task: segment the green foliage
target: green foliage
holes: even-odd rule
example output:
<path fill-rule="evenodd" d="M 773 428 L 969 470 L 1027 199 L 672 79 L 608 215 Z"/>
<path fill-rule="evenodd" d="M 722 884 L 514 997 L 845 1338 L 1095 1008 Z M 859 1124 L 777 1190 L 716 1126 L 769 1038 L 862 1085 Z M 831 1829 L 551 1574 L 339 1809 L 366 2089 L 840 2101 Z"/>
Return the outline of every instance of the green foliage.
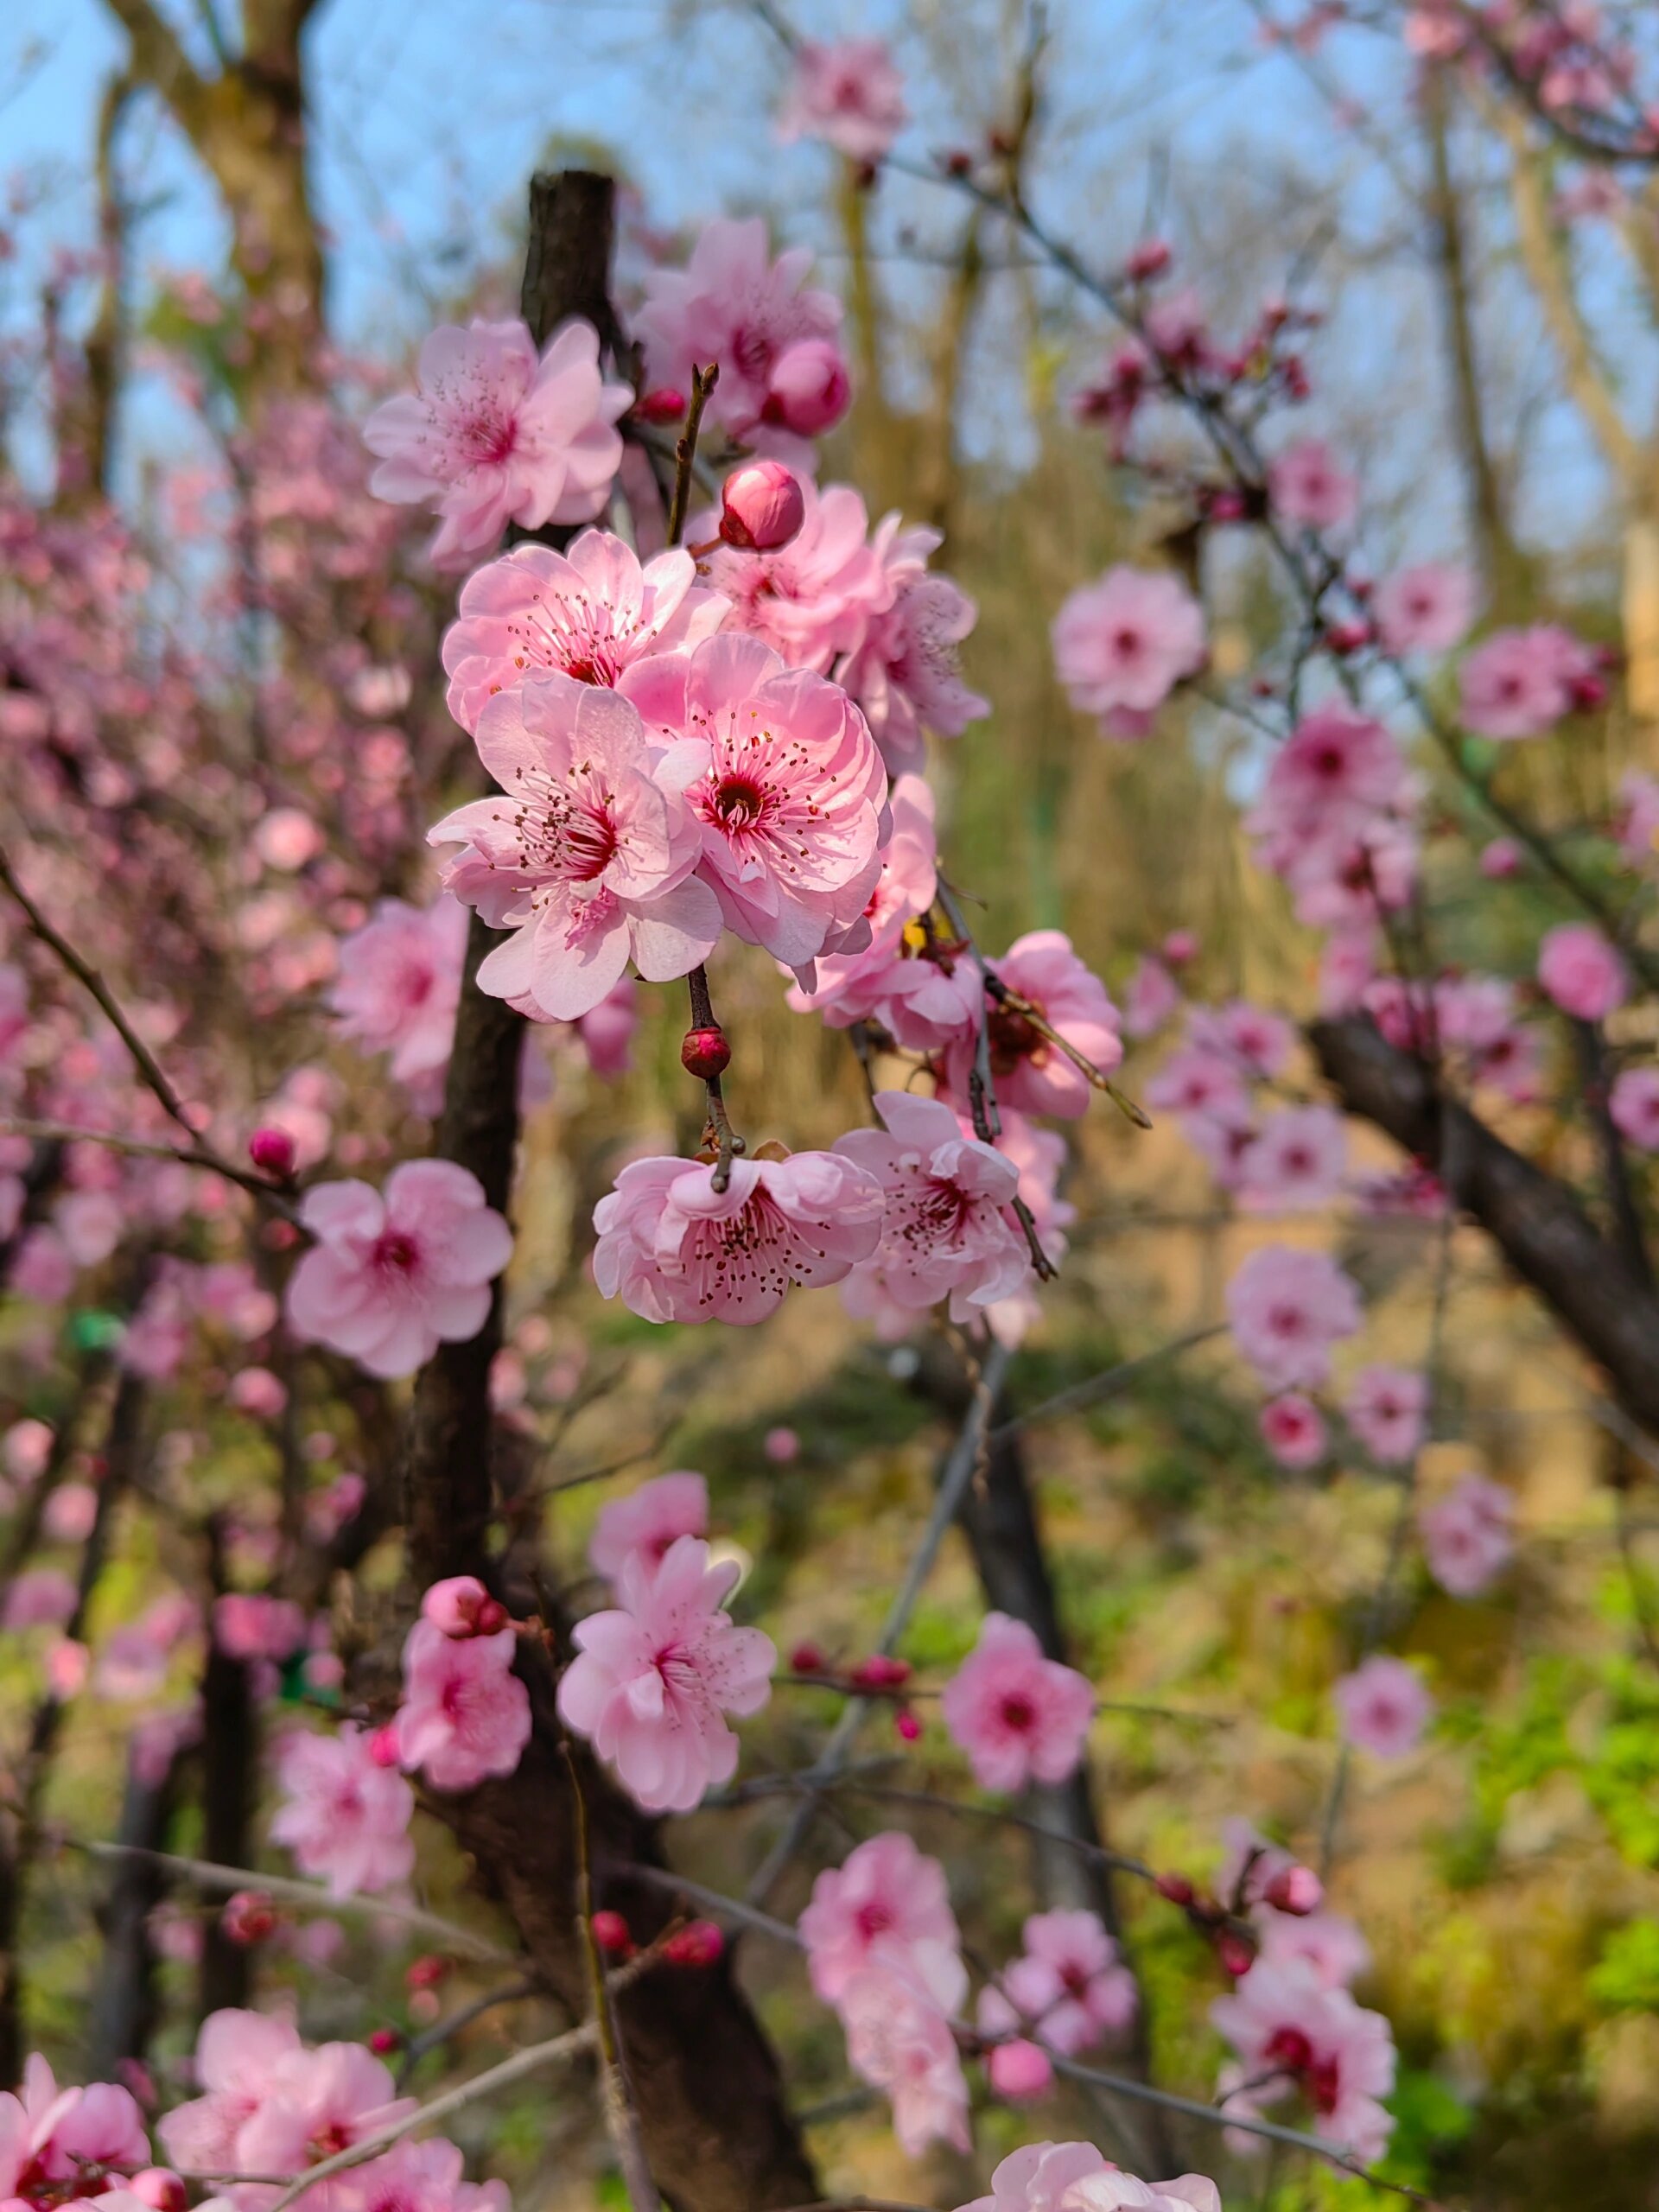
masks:
<path fill-rule="evenodd" d="M 1595 2003 L 1610 2012 L 1659 2012 L 1659 1919 L 1638 1919 L 1610 1932 L 1587 1978 L 1587 1991 Z"/>

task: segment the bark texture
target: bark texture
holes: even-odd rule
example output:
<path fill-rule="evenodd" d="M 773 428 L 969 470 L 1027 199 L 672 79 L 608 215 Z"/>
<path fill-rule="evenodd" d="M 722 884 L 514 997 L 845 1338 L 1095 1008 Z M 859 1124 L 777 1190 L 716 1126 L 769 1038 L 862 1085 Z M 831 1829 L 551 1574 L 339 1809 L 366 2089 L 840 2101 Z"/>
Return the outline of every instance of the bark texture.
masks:
<path fill-rule="evenodd" d="M 1441 1098 L 1430 1070 L 1418 1058 L 1389 1045 L 1368 1019 L 1352 1018 L 1313 1025 L 1307 1035 L 1324 1073 L 1348 1110 L 1368 1120 L 1441 1173 L 1458 1207 L 1485 1229 L 1516 1274 L 1535 1289 L 1586 1352 L 1604 1369 L 1611 1393 L 1630 1417 L 1649 1433 L 1659 1436 L 1659 1305 L 1644 1257 L 1629 1249 L 1626 1226 L 1605 1234 L 1570 1187 L 1517 1153 L 1461 1104 Z"/>

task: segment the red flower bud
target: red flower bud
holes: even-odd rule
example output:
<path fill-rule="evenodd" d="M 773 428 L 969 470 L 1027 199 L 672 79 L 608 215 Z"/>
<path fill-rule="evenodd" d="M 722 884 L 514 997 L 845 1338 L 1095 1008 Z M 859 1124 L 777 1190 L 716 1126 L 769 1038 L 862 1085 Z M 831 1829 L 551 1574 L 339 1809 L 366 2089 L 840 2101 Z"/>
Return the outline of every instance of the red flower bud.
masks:
<path fill-rule="evenodd" d="M 910 1743 L 917 1742 L 922 1735 L 922 1726 L 917 1715 L 909 1707 L 900 1707 L 895 1714 L 895 1726 L 897 1732 L 902 1740 Z"/>
<path fill-rule="evenodd" d="M 795 1674 L 813 1675 L 822 1672 L 825 1665 L 825 1657 L 819 1647 L 810 1643 L 804 1643 L 795 1647 L 791 1656 L 791 1670 Z"/>
<path fill-rule="evenodd" d="M 693 1027 L 683 1035 L 681 1053 L 682 1065 L 690 1075 L 706 1082 L 720 1076 L 730 1063 L 731 1054 L 729 1044 L 722 1029 L 716 1026 Z"/>
<path fill-rule="evenodd" d="M 632 1955 L 634 1948 L 628 1924 L 622 1915 L 612 1910 L 600 1910 L 592 1915 L 591 1926 L 594 1942 L 600 1949 L 608 1954 L 625 1958 Z"/>
<path fill-rule="evenodd" d="M 766 552 L 778 550 L 791 542 L 801 529 L 806 511 L 799 481 L 782 463 L 770 460 L 752 461 L 733 471 L 724 482 L 719 535 L 727 543 L 743 550 Z"/>
<path fill-rule="evenodd" d="M 283 1179 L 292 1176 L 296 1162 L 296 1149 L 294 1139 L 287 1130 L 276 1127 L 264 1126 L 255 1129 L 248 1141 L 248 1154 L 253 1164 L 263 1172 Z"/>
<path fill-rule="evenodd" d="M 663 386 L 646 391 L 637 401 L 633 412 L 637 419 L 650 423 L 662 423 L 679 421 L 685 414 L 688 404 L 685 394 L 673 387 Z"/>
<path fill-rule="evenodd" d="M 1337 654 L 1344 655 L 1358 651 L 1371 641 L 1372 631 L 1369 623 L 1357 620 L 1352 621 L 1342 620 L 1328 624 L 1325 632 L 1325 640 L 1330 649 Z"/>
<path fill-rule="evenodd" d="M 662 1948 L 664 1959 L 674 1965 L 705 1967 L 715 1964 L 723 1954 L 726 1941 L 720 1928 L 710 1921 L 696 1921 L 670 1937 Z"/>
<path fill-rule="evenodd" d="M 445 1978 L 448 1971 L 448 1961 L 436 1955 L 423 1955 L 410 1964 L 405 1972 L 406 1986 L 412 1990 L 435 1987 Z"/>
<path fill-rule="evenodd" d="M 1165 1873 L 1156 1877 L 1155 1886 L 1160 1895 L 1167 1901 L 1184 1909 L 1191 1906 L 1196 1899 L 1196 1891 L 1192 1882 L 1182 1875 Z"/>
<path fill-rule="evenodd" d="M 400 1758 L 396 1727 L 392 1723 L 387 1723 L 374 1731 L 369 1739 L 368 1747 L 372 1762 L 378 1766 L 385 1769 L 395 1769 L 400 1764 Z"/>
<path fill-rule="evenodd" d="M 367 2039 L 370 2050 L 378 2056 L 386 2056 L 399 2048 L 403 2039 L 400 2032 L 396 2027 L 384 2026 L 372 2031 Z"/>
<path fill-rule="evenodd" d="M 1217 1955 L 1224 1971 L 1235 1979 L 1240 1978 L 1249 1972 L 1255 1961 L 1255 1948 L 1248 1941 L 1231 1931 L 1223 1931 L 1216 1939 Z"/>
<path fill-rule="evenodd" d="M 883 1654 L 875 1654 L 861 1662 L 853 1670 L 850 1678 L 854 1688 L 863 1690 L 887 1690 L 899 1688 L 909 1681 L 912 1669 L 908 1662 Z"/>

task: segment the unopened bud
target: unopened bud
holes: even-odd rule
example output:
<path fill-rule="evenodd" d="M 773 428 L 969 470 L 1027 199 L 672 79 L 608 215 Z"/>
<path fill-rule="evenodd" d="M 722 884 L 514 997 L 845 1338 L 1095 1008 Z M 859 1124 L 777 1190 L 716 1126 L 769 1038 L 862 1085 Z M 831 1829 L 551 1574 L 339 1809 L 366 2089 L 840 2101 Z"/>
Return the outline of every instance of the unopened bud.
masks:
<path fill-rule="evenodd" d="M 391 2026 L 383 2026 L 372 2031 L 367 2039 L 369 2049 L 378 2056 L 385 2056 L 399 2049 L 403 2039 L 399 2030 Z"/>
<path fill-rule="evenodd" d="M 1300 1917 L 1317 1911 L 1323 1901 L 1323 1886 L 1318 1875 L 1309 1867 L 1298 1864 L 1285 1869 L 1274 1876 L 1263 1892 L 1266 1902 L 1275 1910 Z"/>
<path fill-rule="evenodd" d="M 804 438 L 817 437 L 828 430 L 845 415 L 851 396 L 850 378 L 839 351 L 828 339 L 806 339 L 787 346 L 779 356 L 771 371 L 762 412 L 764 419 Z"/>
<path fill-rule="evenodd" d="M 435 1955 L 423 1955 L 410 1963 L 405 1972 L 405 1985 L 410 1990 L 435 1987 L 442 1981 L 448 1973 L 448 1961 Z"/>
<path fill-rule="evenodd" d="M 261 1892 L 248 1891 L 236 1892 L 227 1900 L 220 1921 L 226 1937 L 240 1947 L 251 1947 L 267 1939 L 275 1930 L 278 1918 L 271 1899 Z"/>
<path fill-rule="evenodd" d="M 594 1939 L 599 1948 L 610 1955 L 624 1958 L 632 1955 L 634 1948 L 629 1927 L 624 1916 L 617 1911 L 607 1909 L 595 1911 L 592 1916 L 591 1925 Z"/>
<path fill-rule="evenodd" d="M 637 402 L 633 410 L 636 419 L 650 423 L 664 423 L 679 421 L 685 415 L 688 403 L 684 393 L 671 386 L 662 386 L 645 391 Z"/>
<path fill-rule="evenodd" d="M 388 1722 L 373 1731 L 368 1739 L 369 1754 L 373 1764 L 383 1769 L 397 1769 L 401 1763 L 396 1726 Z"/>
<path fill-rule="evenodd" d="M 826 1663 L 823 1653 L 818 1646 L 809 1642 L 796 1645 L 791 1656 L 791 1670 L 796 1674 L 814 1675 L 822 1672 Z"/>
<path fill-rule="evenodd" d="M 135 2173 L 126 2185 L 130 2192 L 156 2212 L 184 2212 L 188 2202 L 188 2191 L 181 2177 L 171 2169 L 152 2166 Z"/>
<path fill-rule="evenodd" d="M 798 480 L 788 468 L 776 461 L 755 461 L 734 470 L 724 481 L 719 535 L 725 543 L 742 550 L 766 553 L 789 543 L 798 534 L 805 517 L 804 499 Z"/>
<path fill-rule="evenodd" d="M 1144 281 L 1158 276 L 1167 271 L 1173 258 L 1172 250 L 1166 241 L 1153 238 L 1140 242 L 1131 251 L 1126 264 L 1127 273 L 1133 280 Z"/>
<path fill-rule="evenodd" d="M 1370 623 L 1359 620 L 1340 620 L 1327 625 L 1325 634 L 1326 643 L 1332 652 L 1339 655 L 1347 655 L 1360 650 L 1371 642 L 1373 633 Z"/>
<path fill-rule="evenodd" d="M 488 1592 L 475 1576 L 465 1575 L 443 1580 L 429 1587 L 422 1600 L 422 1617 L 454 1641 L 498 1633 L 508 1620 L 505 1608 Z"/>
<path fill-rule="evenodd" d="M 293 1174 L 296 1161 L 296 1149 L 294 1139 L 287 1130 L 273 1126 L 262 1126 L 252 1133 L 248 1142 L 248 1154 L 253 1164 L 264 1173 L 285 1179 Z"/>
<path fill-rule="evenodd" d="M 663 1957 L 671 1964 L 687 1967 L 707 1967 L 717 1963 L 723 1953 L 726 1942 L 721 1930 L 715 1923 L 707 1920 L 694 1922 L 669 1938 L 663 1946 Z"/>
<path fill-rule="evenodd" d="M 1241 1978 L 1249 1971 L 1255 1961 L 1255 1949 L 1248 1941 L 1232 1931 L 1224 1930 L 1216 1940 L 1217 1955 L 1224 1971 L 1236 1980 Z"/>
<path fill-rule="evenodd" d="M 681 1048 L 682 1065 L 691 1076 L 706 1082 L 719 1077 L 729 1065 L 731 1056 L 730 1045 L 722 1029 L 717 1025 L 694 1027 L 685 1033 Z"/>
<path fill-rule="evenodd" d="M 909 1681 L 912 1669 L 908 1662 L 883 1654 L 875 1654 L 861 1662 L 853 1670 L 850 1678 L 854 1688 L 862 1690 L 889 1690 L 899 1688 Z"/>
<path fill-rule="evenodd" d="M 916 1713 L 908 1707 L 900 1707 L 895 1714 L 895 1728 L 899 1738 L 906 1742 L 913 1743 L 918 1740 L 922 1734 L 922 1726 Z"/>
<path fill-rule="evenodd" d="M 1160 1895 L 1167 1901 L 1184 1909 L 1189 1907 L 1195 1902 L 1196 1891 L 1193 1885 L 1187 1878 L 1178 1874 L 1166 1873 L 1156 1877 L 1155 1886 Z"/>

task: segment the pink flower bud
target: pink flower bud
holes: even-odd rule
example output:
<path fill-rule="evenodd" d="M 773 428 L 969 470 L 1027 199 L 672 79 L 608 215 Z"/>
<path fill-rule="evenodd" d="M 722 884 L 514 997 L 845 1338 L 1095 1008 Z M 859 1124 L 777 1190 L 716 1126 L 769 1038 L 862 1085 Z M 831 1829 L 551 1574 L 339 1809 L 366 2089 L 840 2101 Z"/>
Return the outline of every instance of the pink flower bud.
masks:
<path fill-rule="evenodd" d="M 881 1654 L 874 1654 L 860 1662 L 853 1670 L 850 1679 L 855 1688 L 862 1690 L 888 1690 L 900 1688 L 910 1680 L 912 1670 L 909 1662 Z"/>
<path fill-rule="evenodd" d="M 812 1675 L 822 1672 L 825 1664 L 824 1656 L 820 1648 L 809 1642 L 796 1645 L 791 1656 L 791 1670 L 796 1674 Z"/>
<path fill-rule="evenodd" d="M 798 479 L 780 461 L 757 460 L 734 470 L 723 484 L 720 537 L 728 543 L 743 550 L 764 552 L 778 550 L 795 538 L 804 520 L 804 501 Z"/>
<path fill-rule="evenodd" d="M 1357 620 L 1342 620 L 1328 624 L 1325 632 L 1325 639 L 1330 650 L 1341 656 L 1357 652 L 1370 642 L 1373 634 L 1369 623 Z"/>
<path fill-rule="evenodd" d="M 1013 2102 L 1032 2101 L 1046 2094 L 1053 2081 L 1053 2070 L 1047 2055 L 1034 2043 L 1020 2037 L 995 2046 L 987 2056 L 987 2073 L 991 2087 L 997 2095 Z"/>
<path fill-rule="evenodd" d="M 612 1910 L 600 1910 L 592 1915 L 591 1928 L 595 1944 L 602 1952 L 626 1959 L 632 1954 L 634 1947 L 628 1924 L 622 1915 Z"/>
<path fill-rule="evenodd" d="M 461 1576 L 443 1580 L 428 1589 L 422 1601 L 423 1617 L 454 1641 L 495 1634 L 506 1624 L 505 1609 L 490 1595 L 475 1576 Z"/>
<path fill-rule="evenodd" d="M 802 437 L 818 437 L 844 416 L 850 400 L 850 382 L 845 365 L 835 344 L 825 339 L 807 339 L 787 346 L 773 365 L 762 410 L 764 419 Z"/>
<path fill-rule="evenodd" d="M 1138 243 L 1131 251 L 1126 264 L 1127 274 L 1134 280 L 1143 281 L 1160 276 L 1169 269 L 1173 257 L 1172 249 L 1165 240 L 1151 238 Z"/>
<path fill-rule="evenodd" d="M 1491 880 L 1503 880 L 1517 875 L 1523 865 L 1523 855 L 1520 847 L 1511 839 L 1501 837 L 1491 841 L 1483 849 L 1479 856 L 1479 865 L 1482 874 Z"/>
<path fill-rule="evenodd" d="M 1299 1863 L 1280 1872 L 1266 1887 L 1265 1901 L 1277 1910 L 1300 1917 L 1317 1911 L 1323 1901 L 1323 1885 L 1318 1875 L 1310 1868 Z"/>
<path fill-rule="evenodd" d="M 1162 958 L 1171 967 L 1183 967 L 1197 957 L 1198 943 L 1196 934 L 1187 930 L 1178 930 L 1166 936 L 1161 948 Z"/>
<path fill-rule="evenodd" d="M 763 1452 L 768 1460 L 778 1465 L 790 1464 L 798 1457 L 800 1450 L 800 1439 L 794 1428 L 785 1426 L 778 1426 L 767 1431 L 763 1440 Z"/>
<path fill-rule="evenodd" d="M 244 1891 L 233 1894 L 227 1901 L 220 1918 L 224 1933 L 230 1941 L 245 1948 L 266 1940 L 274 1931 L 278 1920 L 271 1898 L 257 1891 Z"/>
<path fill-rule="evenodd" d="M 445 1978 L 448 1970 L 448 1961 L 435 1955 L 423 1955 L 410 1963 L 405 1972 L 405 1986 L 411 1990 L 435 1986 Z"/>
<path fill-rule="evenodd" d="M 1224 1971 L 1235 1979 L 1239 1979 L 1249 1971 L 1255 1961 L 1254 1947 L 1243 1937 L 1230 1931 L 1224 1931 L 1217 1937 L 1216 1942 L 1217 1955 Z"/>
<path fill-rule="evenodd" d="M 285 1179 L 292 1175 L 296 1166 L 296 1150 L 294 1139 L 287 1130 L 274 1127 L 262 1127 L 252 1132 L 248 1143 L 249 1155 L 254 1165 L 264 1173 Z"/>
<path fill-rule="evenodd" d="M 675 387 L 656 387 L 642 395 L 633 410 L 637 418 L 649 423 L 662 423 L 679 421 L 685 415 L 688 404 L 686 395 Z"/>
<path fill-rule="evenodd" d="M 395 1724 L 388 1723 L 374 1731 L 369 1738 L 368 1745 L 371 1758 L 378 1767 L 394 1770 L 400 1764 L 400 1759 Z"/>
<path fill-rule="evenodd" d="M 132 2176 L 127 2185 L 131 2193 L 158 2212 L 185 2212 L 188 2195 L 181 2175 L 168 2168 L 152 2167 L 143 2170 Z"/>
<path fill-rule="evenodd" d="M 397 2050 L 401 2046 L 402 2037 L 399 2030 L 391 2026 L 382 2026 L 371 2031 L 367 2040 L 369 2049 L 378 2056 L 384 2057 Z"/>
<path fill-rule="evenodd" d="M 723 1954 L 725 1941 L 721 1929 L 711 1921 L 697 1921 L 675 1934 L 663 1945 L 663 1956 L 668 1962 L 680 1966 L 706 1967 L 715 1965 Z"/>
<path fill-rule="evenodd" d="M 1185 1909 L 1195 1902 L 1196 1891 L 1192 1882 L 1185 1877 L 1166 1872 L 1156 1878 L 1155 1886 L 1160 1895 L 1168 1901 Z"/>
<path fill-rule="evenodd" d="M 895 1716 L 895 1728 L 899 1738 L 906 1742 L 913 1743 L 918 1740 L 922 1734 L 922 1726 L 917 1715 L 908 1708 L 899 1708 Z"/>

